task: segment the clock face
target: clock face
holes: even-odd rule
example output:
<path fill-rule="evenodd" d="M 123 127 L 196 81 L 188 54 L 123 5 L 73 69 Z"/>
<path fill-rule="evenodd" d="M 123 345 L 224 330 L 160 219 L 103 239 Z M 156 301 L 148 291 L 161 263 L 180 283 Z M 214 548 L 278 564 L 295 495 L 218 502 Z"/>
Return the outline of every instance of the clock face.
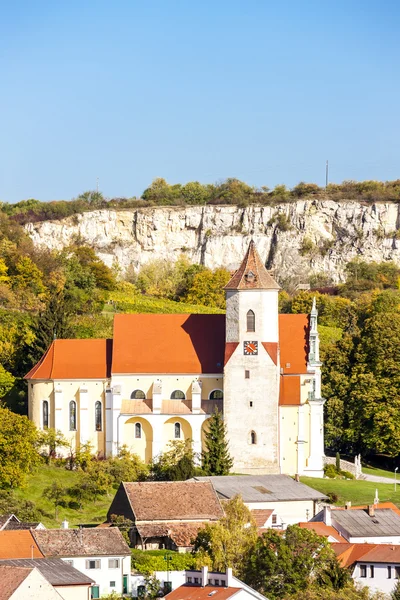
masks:
<path fill-rule="evenodd" d="M 257 355 L 258 353 L 258 342 L 256 341 L 245 341 L 244 344 L 244 354 L 247 355 Z"/>

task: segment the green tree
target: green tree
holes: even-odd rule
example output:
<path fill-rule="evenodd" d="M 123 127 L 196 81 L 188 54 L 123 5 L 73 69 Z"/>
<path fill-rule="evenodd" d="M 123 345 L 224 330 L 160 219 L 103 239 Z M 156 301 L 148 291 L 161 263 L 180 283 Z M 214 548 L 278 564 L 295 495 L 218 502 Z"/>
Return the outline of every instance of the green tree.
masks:
<path fill-rule="evenodd" d="M 53 428 L 49 428 L 38 433 L 38 447 L 46 447 L 46 460 L 49 465 L 51 460 L 55 458 L 57 454 L 57 448 L 68 447 L 68 442 L 62 433 L 62 432 Z"/>
<path fill-rule="evenodd" d="M 34 332 L 35 338 L 32 344 L 26 348 L 27 359 L 24 366 L 30 368 L 43 356 L 50 346 L 54 339 L 64 339 L 74 337 L 71 322 L 72 307 L 66 301 L 63 292 L 53 292 L 44 310 L 40 313 L 34 327 Z"/>
<path fill-rule="evenodd" d="M 243 569 L 247 555 L 254 547 L 257 537 L 257 528 L 250 511 L 245 505 L 240 495 L 224 503 L 225 516 L 214 524 L 208 524 L 200 530 L 195 540 L 193 549 L 198 567 L 204 564 L 210 566 L 217 571 L 223 571 L 228 567 L 232 567 L 235 574 L 243 577 Z"/>
<path fill-rule="evenodd" d="M 205 432 L 205 440 L 204 444 L 205 448 L 202 455 L 203 470 L 208 475 L 228 475 L 233 465 L 233 461 L 229 453 L 228 444 L 226 437 L 226 427 L 221 413 L 216 409 L 208 422 L 208 427 Z"/>
<path fill-rule="evenodd" d="M 194 304 L 200 304 L 206 306 L 211 306 L 219 308 L 225 308 L 225 294 L 224 287 L 228 282 L 230 278 L 230 274 L 226 269 L 220 268 L 213 271 L 205 269 L 194 276 L 192 284 L 188 291 L 185 301 Z"/>
<path fill-rule="evenodd" d="M 27 417 L 18 415 L 5 408 L 0 408 L 0 488 L 18 487 L 24 484 L 26 476 L 38 465 L 40 459 L 36 449 L 37 443 L 37 431 L 35 426 Z"/>
<path fill-rule="evenodd" d="M 142 481 L 147 478 L 148 472 L 148 467 L 140 458 L 137 454 L 131 453 L 125 445 L 119 449 L 118 455 L 105 461 L 106 470 L 115 486 L 118 487 L 121 481 Z"/>
<path fill-rule="evenodd" d="M 11 390 L 13 386 L 15 381 L 15 377 L 10 373 L 0 364 L 0 399 L 4 398 L 5 395 Z"/>
<path fill-rule="evenodd" d="M 154 480 L 176 481 L 190 479 L 195 473 L 195 469 L 194 462 L 195 458 L 192 446 L 192 440 L 175 440 L 168 444 L 169 449 L 154 459 L 150 467 L 151 475 Z"/>
<path fill-rule="evenodd" d="M 400 600 L 400 580 L 397 580 L 397 581 L 392 591 L 390 596 L 391 600 Z"/>
<path fill-rule="evenodd" d="M 295 594 L 310 587 L 319 576 L 321 572 L 325 572 L 335 559 L 334 552 L 327 539 L 317 535 L 313 530 L 303 529 L 295 525 L 287 528 L 284 536 L 275 530 L 269 530 L 258 538 L 253 549 L 247 555 L 244 580 L 258 591 L 272 600 L 279 598 L 285 598 L 291 594 Z"/>
<path fill-rule="evenodd" d="M 58 482 L 53 480 L 53 483 L 45 488 L 42 493 L 43 497 L 53 503 L 55 508 L 55 519 L 58 519 L 58 507 L 64 504 L 67 498 L 67 492 L 68 494 L 67 488 Z"/>
<path fill-rule="evenodd" d="M 159 595 L 161 588 L 161 582 L 157 579 L 155 575 L 151 575 L 146 577 L 145 578 L 145 597 L 144 595 L 145 600 L 155 600 Z"/>

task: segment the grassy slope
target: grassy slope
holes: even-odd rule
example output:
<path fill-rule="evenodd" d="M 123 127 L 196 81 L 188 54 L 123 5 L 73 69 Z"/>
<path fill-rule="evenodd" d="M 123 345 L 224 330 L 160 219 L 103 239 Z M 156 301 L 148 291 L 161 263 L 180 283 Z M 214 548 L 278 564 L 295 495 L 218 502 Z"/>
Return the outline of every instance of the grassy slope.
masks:
<path fill-rule="evenodd" d="M 307 477 L 301 477 L 301 482 L 326 494 L 331 492 L 337 494 L 339 498 L 336 505 L 342 505 L 347 501 L 351 501 L 352 505 L 372 504 L 375 496 L 375 491 L 377 488 L 380 502 L 390 501 L 400 506 L 400 484 L 397 488 L 396 494 L 394 491 L 394 485 L 390 484 L 379 484 L 362 480 L 345 480 L 319 479 Z"/>
<path fill-rule="evenodd" d="M 42 518 L 42 522 L 48 527 L 60 527 L 61 522 L 66 518 L 69 522 L 71 527 L 76 526 L 82 523 L 86 524 L 90 523 L 99 524 L 105 520 L 107 511 L 111 503 L 113 495 L 101 497 L 97 502 L 89 502 L 83 503 L 83 510 L 58 507 L 58 518 L 55 520 L 55 512 L 54 505 L 42 496 L 44 490 L 47 486 L 51 485 L 53 481 L 57 481 L 65 487 L 71 487 L 76 484 L 79 476 L 76 471 L 69 471 L 63 468 L 53 467 L 43 465 L 33 474 L 28 478 L 26 488 L 14 490 L 17 497 L 34 502 L 37 508 L 42 509 L 48 516 Z"/>

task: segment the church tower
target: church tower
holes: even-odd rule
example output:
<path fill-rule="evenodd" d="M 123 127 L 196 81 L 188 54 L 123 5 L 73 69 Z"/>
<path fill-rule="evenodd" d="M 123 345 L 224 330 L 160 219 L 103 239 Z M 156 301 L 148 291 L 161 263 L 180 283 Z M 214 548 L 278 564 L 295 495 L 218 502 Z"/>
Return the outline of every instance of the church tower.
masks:
<path fill-rule="evenodd" d="M 252 240 L 240 266 L 226 286 L 226 338 L 224 380 L 224 419 L 226 424 L 231 456 L 234 460 L 233 471 L 251 473 L 279 473 L 279 445 L 278 422 L 279 386 L 279 341 L 278 298 L 279 286 L 267 271 Z"/>

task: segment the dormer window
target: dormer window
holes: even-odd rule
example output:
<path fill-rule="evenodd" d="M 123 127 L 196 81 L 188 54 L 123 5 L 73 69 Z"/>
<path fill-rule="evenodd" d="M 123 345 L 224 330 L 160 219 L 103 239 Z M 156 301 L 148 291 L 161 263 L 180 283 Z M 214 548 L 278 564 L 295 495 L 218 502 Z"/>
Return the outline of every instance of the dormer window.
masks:
<path fill-rule="evenodd" d="M 256 280 L 256 276 L 253 271 L 252 272 L 251 270 L 246 273 L 245 278 L 248 283 L 252 283 Z"/>
<path fill-rule="evenodd" d="M 255 332 L 255 313 L 251 310 L 250 309 L 247 313 L 247 332 Z"/>

